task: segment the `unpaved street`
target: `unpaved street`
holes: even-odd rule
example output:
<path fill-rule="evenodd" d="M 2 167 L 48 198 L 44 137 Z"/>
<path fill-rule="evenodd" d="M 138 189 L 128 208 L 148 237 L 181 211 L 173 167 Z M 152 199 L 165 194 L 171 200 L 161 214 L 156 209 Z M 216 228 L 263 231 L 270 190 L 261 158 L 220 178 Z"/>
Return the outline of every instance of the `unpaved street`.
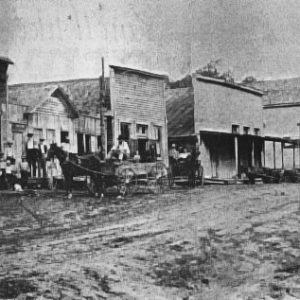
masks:
<path fill-rule="evenodd" d="M 125 200 L 89 198 L 82 192 L 69 201 L 60 194 L 53 195 L 42 191 L 39 195 L 3 195 L 0 202 L 0 234 L 1 242 L 0 299 L 186 299 L 244 299 L 300 299 L 300 237 L 299 233 L 300 215 L 300 186 L 296 184 L 280 184 L 276 185 L 235 186 L 210 186 L 188 190 L 169 191 L 159 195 L 137 195 Z"/>

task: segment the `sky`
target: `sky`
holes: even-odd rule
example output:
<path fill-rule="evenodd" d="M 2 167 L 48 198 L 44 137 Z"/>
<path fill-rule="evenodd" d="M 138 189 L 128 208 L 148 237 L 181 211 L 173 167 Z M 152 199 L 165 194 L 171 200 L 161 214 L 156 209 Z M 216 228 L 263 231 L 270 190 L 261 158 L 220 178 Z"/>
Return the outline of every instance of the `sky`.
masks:
<path fill-rule="evenodd" d="M 211 60 L 221 59 L 218 67 L 220 71 L 232 70 L 236 81 L 250 75 L 260 79 L 274 79 L 300 76 L 300 1 L 296 0 L 0 0 L 0 56 L 7 56 L 16 63 L 9 68 L 9 83 L 38 82 L 82 78 L 90 78 L 99 77 L 101 70 L 101 57 L 105 58 L 105 71 L 108 76 L 108 64 L 118 64 L 167 73 L 173 79 L 177 79 L 205 65 Z"/>

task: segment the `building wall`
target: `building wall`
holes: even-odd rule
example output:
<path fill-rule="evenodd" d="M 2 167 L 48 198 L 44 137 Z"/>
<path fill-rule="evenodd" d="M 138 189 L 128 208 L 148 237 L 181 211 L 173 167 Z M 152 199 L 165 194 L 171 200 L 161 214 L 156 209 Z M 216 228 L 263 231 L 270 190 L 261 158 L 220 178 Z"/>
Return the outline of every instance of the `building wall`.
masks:
<path fill-rule="evenodd" d="M 264 107 L 263 112 L 265 128 L 264 127 L 265 135 L 267 136 L 283 138 L 300 139 L 299 126 L 296 124 L 300 122 L 300 106 L 294 105 L 292 106 L 288 106 Z M 274 167 L 273 148 L 273 142 L 265 142 L 266 163 L 266 167 Z M 293 168 L 293 149 L 283 148 L 284 160 L 284 168 L 289 169 Z M 277 169 L 282 167 L 281 147 L 281 143 L 277 142 L 275 144 L 275 163 Z M 300 149 L 296 147 L 295 152 L 295 165 L 298 169 L 300 167 L 299 154 Z"/>
<path fill-rule="evenodd" d="M 263 124 L 262 101 L 261 97 L 247 92 L 216 84 L 200 81 L 193 78 L 194 91 L 195 95 L 195 108 L 194 112 L 195 124 L 195 132 L 202 130 L 224 132 L 231 133 L 233 124 L 239 125 L 242 131 L 245 125 L 250 128 L 249 134 L 254 134 L 254 128 L 260 129 L 260 134 L 263 134 Z"/>
<path fill-rule="evenodd" d="M 299 139 L 299 126 L 297 126 L 297 123 L 300 123 L 300 106 L 291 106 L 289 107 L 273 107 L 268 108 L 264 107 L 263 112 L 265 127 L 265 135 L 268 136 L 281 137 L 281 138 L 285 137 L 289 137 L 293 139 Z"/>
<path fill-rule="evenodd" d="M 232 135 L 232 125 L 239 125 L 238 148 L 239 157 L 238 160 L 239 168 L 238 172 L 240 173 L 252 166 L 261 166 L 261 142 L 257 141 L 253 142 L 253 136 L 256 135 L 255 129 L 259 129 L 259 135 L 263 135 L 263 124 L 262 97 L 244 90 L 237 89 L 232 87 L 200 80 L 193 78 L 194 94 L 194 107 L 195 133 L 200 135 L 202 163 L 204 167 L 205 175 L 209 177 L 227 178 L 231 178 L 237 174 L 235 162 L 235 152 L 234 135 Z M 249 128 L 247 136 L 244 136 L 244 126 Z M 211 136 L 208 132 L 215 133 Z M 226 133 L 229 135 L 219 134 L 221 133 Z"/>
<path fill-rule="evenodd" d="M 34 133 L 34 138 L 38 143 L 40 137 L 44 137 L 46 140 L 46 144 L 50 145 L 53 142 L 57 143 L 60 147 L 61 143 L 61 131 L 68 131 L 69 133 L 70 146 L 69 150 L 73 153 L 78 153 L 77 133 L 82 133 L 85 141 L 85 134 L 89 135 L 91 138 L 91 150 L 96 151 L 98 147 L 93 144 L 97 143 L 97 138 L 100 134 L 100 122 L 99 118 L 92 117 L 88 116 L 80 115 L 78 119 L 71 119 L 68 111 L 58 98 L 52 98 L 50 108 L 48 103 L 38 109 L 35 113 L 30 114 L 24 119 L 24 114 L 28 108 L 27 106 L 14 104 L 9 104 L 9 113 L 10 117 L 9 122 L 9 136 L 14 142 L 13 146 L 15 158 L 20 159 L 21 155 L 25 153 L 25 147 L 28 133 Z M 53 103 L 56 106 L 53 108 Z"/>
<path fill-rule="evenodd" d="M 156 125 L 161 128 L 161 155 L 164 161 L 167 163 L 167 152 L 168 154 L 167 145 L 166 109 L 164 94 L 165 84 L 163 78 L 154 77 L 130 72 L 116 70 L 111 67 L 110 74 L 111 102 L 114 121 L 114 138 L 115 142 L 121 132 L 120 125 L 122 122 L 130 124 L 130 138 L 136 140 L 138 136 L 136 129 L 137 124 L 148 126 L 148 136 L 149 140 L 155 140 L 155 135 L 154 129 Z"/>

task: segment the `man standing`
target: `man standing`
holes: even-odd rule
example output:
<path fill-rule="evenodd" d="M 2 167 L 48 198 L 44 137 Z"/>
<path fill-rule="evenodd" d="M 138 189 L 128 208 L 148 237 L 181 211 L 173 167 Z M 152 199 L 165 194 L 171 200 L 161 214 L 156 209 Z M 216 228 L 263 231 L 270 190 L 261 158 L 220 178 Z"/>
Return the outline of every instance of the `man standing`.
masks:
<path fill-rule="evenodd" d="M 36 168 L 35 153 L 34 144 L 33 135 L 32 133 L 28 133 L 27 136 L 28 138 L 26 144 L 26 150 L 28 165 L 29 163 L 30 173 L 33 175 L 31 176 L 35 176 L 36 172 Z"/>
<path fill-rule="evenodd" d="M 169 152 L 169 159 L 171 172 L 173 175 L 177 175 L 178 171 L 178 162 L 179 154 L 177 150 L 176 149 L 176 145 L 174 144 L 173 143 Z"/>
<path fill-rule="evenodd" d="M 39 155 L 40 165 L 42 169 L 44 179 L 46 177 L 47 177 L 46 169 L 46 165 L 47 151 L 48 151 L 47 147 L 45 143 L 45 139 L 44 138 L 40 138 L 40 141 L 38 146 L 39 148 Z"/>

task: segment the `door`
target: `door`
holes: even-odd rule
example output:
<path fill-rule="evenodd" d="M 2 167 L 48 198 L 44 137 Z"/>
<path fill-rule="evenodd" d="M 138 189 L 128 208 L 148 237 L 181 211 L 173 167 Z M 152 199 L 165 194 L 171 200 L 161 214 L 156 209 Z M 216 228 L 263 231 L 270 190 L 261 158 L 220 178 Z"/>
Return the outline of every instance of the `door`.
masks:
<path fill-rule="evenodd" d="M 51 129 L 47 129 L 46 132 L 46 141 L 48 145 L 50 145 L 56 142 L 55 134 L 55 130 Z"/>
<path fill-rule="evenodd" d="M 77 133 L 77 144 L 78 154 L 81 155 L 84 153 L 84 143 L 83 134 L 81 133 Z"/>
<path fill-rule="evenodd" d="M 13 132 L 13 152 L 16 159 L 20 159 L 22 155 L 25 151 L 23 135 L 21 132 Z"/>

